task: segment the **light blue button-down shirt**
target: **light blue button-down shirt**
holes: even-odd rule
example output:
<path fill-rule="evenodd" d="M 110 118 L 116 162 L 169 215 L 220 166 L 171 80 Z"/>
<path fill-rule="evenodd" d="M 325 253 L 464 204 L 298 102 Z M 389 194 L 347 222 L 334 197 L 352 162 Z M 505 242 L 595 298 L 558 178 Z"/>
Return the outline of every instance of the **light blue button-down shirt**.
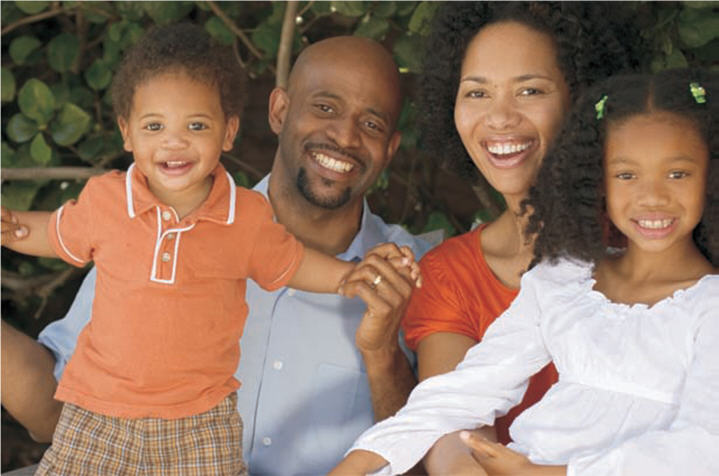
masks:
<path fill-rule="evenodd" d="M 242 354 L 235 377 L 243 383 L 238 392 L 238 408 L 244 423 L 243 445 L 245 458 L 253 475 L 270 474 L 281 476 L 326 474 L 341 458 L 357 437 L 374 422 L 368 383 L 362 359 L 354 343 L 355 333 L 365 309 L 365 304 L 359 299 L 349 300 L 333 294 L 317 294 L 282 288 L 274 292 L 265 291 L 248 279 L 246 297 L 249 313 L 240 343 Z M 42 331 L 38 339 L 54 353 L 57 361 L 55 373 L 58 380 L 73 351 L 79 333 L 90 318 L 96 275 L 94 267 L 85 279 L 67 315 Z M 430 247 L 427 243 L 411 235 L 398 225 L 386 225 L 379 216 L 372 214 L 365 202 L 361 227 L 348 249 L 337 257 L 344 260 L 360 260 L 370 248 L 384 241 L 411 246 L 418 259 Z M 267 196 L 269 174 L 253 188 Z"/>

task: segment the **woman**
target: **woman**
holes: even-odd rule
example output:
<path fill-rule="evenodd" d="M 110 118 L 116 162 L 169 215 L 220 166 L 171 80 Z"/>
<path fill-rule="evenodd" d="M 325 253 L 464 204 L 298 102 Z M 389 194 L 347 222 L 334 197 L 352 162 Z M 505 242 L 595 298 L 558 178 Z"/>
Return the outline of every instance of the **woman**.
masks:
<path fill-rule="evenodd" d="M 634 47 L 640 41 L 632 29 L 617 22 L 607 23 L 609 15 L 606 4 L 532 2 L 451 2 L 439 11 L 429 43 L 422 90 L 427 150 L 445 158 L 464 175 L 476 176 L 476 170 L 506 201 L 506 210 L 494 221 L 444 243 L 427 254 L 421 262 L 424 285 L 414 293 L 403 322 L 408 345 L 418 353 L 419 380 L 452 370 L 470 347 L 480 341 L 487 327 L 506 309 L 517 294 L 520 278 L 533 257 L 533 242 L 522 233 L 527 219 L 520 214 L 520 205 L 530 189 L 545 154 L 559 130 L 573 99 L 590 83 L 614 73 L 636 68 Z M 484 428 L 483 435 L 507 444 L 509 424 L 521 411 L 535 403 L 556 380 L 556 372 L 551 364 L 532 378 L 523 402 L 496 421 L 496 435 Z M 425 460 L 429 471 L 455 473 L 460 466 L 442 466 L 448 462 L 475 464 L 455 435 L 448 435 L 436 445 Z"/>

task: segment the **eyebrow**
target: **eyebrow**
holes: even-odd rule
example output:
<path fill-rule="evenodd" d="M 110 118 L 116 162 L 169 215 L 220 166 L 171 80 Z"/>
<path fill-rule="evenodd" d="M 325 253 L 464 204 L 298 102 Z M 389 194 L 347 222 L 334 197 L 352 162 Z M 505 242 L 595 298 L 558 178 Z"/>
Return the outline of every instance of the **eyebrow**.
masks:
<path fill-rule="evenodd" d="M 389 122 L 389 114 L 383 112 L 371 107 L 369 107 L 365 110 L 372 115 L 386 122 Z M 333 99 L 340 101 L 344 101 L 341 97 L 333 93 L 326 91 L 320 91 L 315 94 L 311 96 L 316 99 L 317 97 Z"/>
<path fill-rule="evenodd" d="M 535 74 L 531 73 L 518 76 L 511 78 L 511 81 L 517 83 L 535 79 L 541 79 L 550 81 L 554 81 L 554 79 L 546 75 L 540 74 Z M 481 76 L 468 76 L 461 78 L 460 82 L 467 81 L 471 81 L 476 82 L 481 84 L 485 84 L 490 83 L 489 79 L 485 77 Z"/>
<path fill-rule="evenodd" d="M 694 157 L 681 155 L 679 156 L 667 157 L 659 160 L 669 163 L 684 162 L 691 164 L 698 162 Z M 613 157 L 606 161 L 607 165 L 634 165 L 638 164 L 638 162 L 629 158 L 623 157 Z"/>
<path fill-rule="evenodd" d="M 163 118 L 166 116 L 161 113 L 151 112 L 142 115 L 137 119 L 142 120 L 149 118 Z M 202 118 L 211 119 L 212 117 L 211 115 L 204 113 L 193 113 L 185 116 L 187 118 Z"/>

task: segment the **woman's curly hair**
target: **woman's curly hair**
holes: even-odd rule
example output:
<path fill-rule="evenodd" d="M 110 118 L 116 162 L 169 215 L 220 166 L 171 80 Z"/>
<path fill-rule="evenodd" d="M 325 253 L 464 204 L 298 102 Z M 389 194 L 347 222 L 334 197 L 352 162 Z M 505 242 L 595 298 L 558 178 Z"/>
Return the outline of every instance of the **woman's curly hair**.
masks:
<path fill-rule="evenodd" d="M 220 102 L 226 117 L 239 116 L 242 110 L 245 93 L 245 72 L 233 55 L 232 50 L 228 47 L 217 44 L 203 28 L 189 23 L 178 23 L 150 29 L 129 51 L 121 63 L 113 79 L 110 91 L 114 111 L 117 117 L 127 118 L 130 113 L 135 92 L 138 86 L 156 76 L 164 73 L 181 72 L 202 83 L 217 87 L 220 94 Z"/>
<path fill-rule="evenodd" d="M 464 176 L 475 180 L 479 175 L 456 130 L 454 122 L 454 106 L 460 78 L 461 68 L 467 46 L 481 28 L 490 24 L 506 21 L 515 21 L 551 36 L 556 44 L 558 62 L 574 100 L 586 86 L 595 81 L 620 72 L 636 71 L 639 65 L 637 48 L 641 41 L 637 30 L 628 22 L 607 20 L 612 16 L 616 17 L 617 5 L 599 2 L 447 2 L 438 10 L 427 45 L 420 86 L 420 101 L 422 137 L 427 151 L 435 157 L 444 157 L 448 165 Z"/>
<path fill-rule="evenodd" d="M 705 206 L 701 220 L 693 232 L 693 238 L 699 249 L 714 266 L 719 266 L 719 74 L 701 69 L 679 69 L 665 71 L 652 75 L 628 75 L 613 77 L 590 88 L 576 103 L 556 141 L 545 157 L 536 181 L 523 205 L 524 212 L 532 210 L 527 228 L 527 234 L 538 234 L 535 244 L 535 263 L 543 259 L 554 260 L 561 257 L 571 257 L 595 263 L 606 256 L 610 224 L 605 212 L 604 185 L 604 150 L 607 128 L 636 115 L 663 112 L 674 114 L 689 120 L 694 124 L 708 147 L 709 159 Z M 689 90 L 694 81 L 705 89 L 705 103 L 698 102 Z M 602 118 L 598 120 L 597 104 L 606 94 Z"/>

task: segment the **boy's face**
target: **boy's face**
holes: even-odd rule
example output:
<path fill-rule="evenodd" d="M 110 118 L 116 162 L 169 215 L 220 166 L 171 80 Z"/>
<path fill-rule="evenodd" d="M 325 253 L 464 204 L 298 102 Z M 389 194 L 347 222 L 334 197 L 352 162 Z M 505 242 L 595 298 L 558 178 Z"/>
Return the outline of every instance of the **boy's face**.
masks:
<path fill-rule="evenodd" d="M 206 198 L 212 184 L 210 175 L 218 163 L 222 151 L 230 151 L 239 126 L 239 120 L 236 116 L 226 119 L 220 103 L 220 96 L 216 87 L 196 81 L 181 73 L 166 73 L 151 78 L 137 87 L 133 99 L 132 109 L 127 119 L 119 118 L 118 122 L 124 141 L 124 149 L 133 154 L 136 165 L 147 178 L 150 190 L 167 205 L 194 208 Z"/>

